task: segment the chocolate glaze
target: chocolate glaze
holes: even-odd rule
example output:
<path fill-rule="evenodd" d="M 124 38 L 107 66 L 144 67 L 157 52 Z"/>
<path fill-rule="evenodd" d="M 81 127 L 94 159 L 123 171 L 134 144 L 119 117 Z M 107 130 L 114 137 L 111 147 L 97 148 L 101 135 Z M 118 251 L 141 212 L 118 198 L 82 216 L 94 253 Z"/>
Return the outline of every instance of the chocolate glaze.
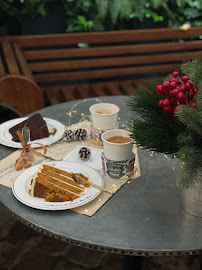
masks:
<path fill-rule="evenodd" d="M 47 137 L 49 137 L 49 133 L 48 128 L 46 123 L 40 114 L 36 113 L 38 114 L 35 114 L 29 118 L 20 123 L 9 129 L 9 131 L 13 137 L 12 140 L 16 142 L 18 142 L 20 141 L 16 133 L 18 129 L 19 130 L 22 131 L 22 127 L 23 128 L 25 124 L 29 127 L 30 131 L 30 140 L 32 141 L 37 139 L 41 139 Z"/>

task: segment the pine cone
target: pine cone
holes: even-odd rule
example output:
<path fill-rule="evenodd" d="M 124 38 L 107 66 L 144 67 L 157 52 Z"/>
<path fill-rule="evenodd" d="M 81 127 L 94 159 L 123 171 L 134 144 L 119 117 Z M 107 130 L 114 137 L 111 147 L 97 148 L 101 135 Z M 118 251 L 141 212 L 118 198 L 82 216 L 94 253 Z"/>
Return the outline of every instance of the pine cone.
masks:
<path fill-rule="evenodd" d="M 64 137 L 65 140 L 70 141 L 74 140 L 74 132 L 71 130 L 65 130 Z"/>
<path fill-rule="evenodd" d="M 82 160 L 88 160 L 90 158 L 91 154 L 91 152 L 89 148 L 83 147 L 79 150 L 79 155 Z"/>
<path fill-rule="evenodd" d="M 87 136 L 87 130 L 86 129 L 82 129 L 80 128 L 75 131 L 75 135 L 76 139 L 78 139 L 82 140 L 86 138 Z"/>

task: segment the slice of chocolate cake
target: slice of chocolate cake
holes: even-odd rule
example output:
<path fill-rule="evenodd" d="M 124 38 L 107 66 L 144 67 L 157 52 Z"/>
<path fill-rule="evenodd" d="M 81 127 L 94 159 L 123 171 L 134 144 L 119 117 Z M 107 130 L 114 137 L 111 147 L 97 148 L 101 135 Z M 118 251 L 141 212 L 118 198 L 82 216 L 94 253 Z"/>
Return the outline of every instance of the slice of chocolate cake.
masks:
<path fill-rule="evenodd" d="M 18 142 L 20 141 L 17 134 L 16 135 L 17 130 L 20 130 L 22 133 L 22 128 L 26 125 L 30 130 L 30 140 L 32 141 L 37 139 L 41 139 L 47 137 L 49 137 L 49 133 L 48 128 L 46 123 L 42 117 L 38 112 L 37 114 L 35 114 L 29 118 L 9 129 L 9 131 L 13 137 L 12 139 L 13 141 Z"/>

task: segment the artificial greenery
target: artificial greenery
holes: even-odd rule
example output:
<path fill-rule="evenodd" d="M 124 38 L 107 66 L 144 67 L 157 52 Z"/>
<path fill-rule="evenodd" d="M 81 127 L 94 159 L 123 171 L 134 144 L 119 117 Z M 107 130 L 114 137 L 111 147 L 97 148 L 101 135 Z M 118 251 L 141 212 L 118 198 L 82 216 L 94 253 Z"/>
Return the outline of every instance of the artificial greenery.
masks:
<path fill-rule="evenodd" d="M 128 106 L 134 114 L 132 120 L 131 137 L 136 141 L 137 145 L 142 147 L 144 149 L 148 149 L 154 151 L 171 155 L 172 157 L 177 156 L 182 163 L 180 172 L 177 183 L 179 187 L 187 188 L 193 186 L 199 174 L 202 170 L 202 60 L 186 61 L 181 68 L 184 74 L 188 75 L 193 84 L 199 88 L 199 91 L 194 95 L 194 100 L 199 105 L 194 109 L 188 105 L 180 105 L 178 109 L 175 113 L 177 115 L 177 119 L 170 113 L 164 112 L 161 107 L 158 106 L 158 101 L 163 98 L 156 91 L 156 83 L 151 82 L 145 87 L 138 88 L 128 102 Z"/>

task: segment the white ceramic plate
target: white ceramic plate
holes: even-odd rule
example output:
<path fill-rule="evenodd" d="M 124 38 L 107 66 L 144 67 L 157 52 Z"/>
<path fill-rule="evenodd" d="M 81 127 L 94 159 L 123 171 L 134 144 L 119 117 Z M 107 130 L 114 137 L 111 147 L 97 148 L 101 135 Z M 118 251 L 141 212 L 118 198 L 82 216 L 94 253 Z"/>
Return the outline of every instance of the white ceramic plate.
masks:
<path fill-rule="evenodd" d="M 100 190 L 93 187 L 85 188 L 85 192 L 81 197 L 74 200 L 75 201 L 57 202 L 47 202 L 43 199 L 30 196 L 29 191 L 31 180 L 33 176 L 41 165 L 36 165 L 25 170 L 16 178 L 13 184 L 12 190 L 15 197 L 22 203 L 30 207 L 43 210 L 62 210 L 74 208 L 88 203 L 94 199 L 100 194 Z M 55 161 L 47 163 L 50 165 L 69 172 L 78 173 L 88 174 L 89 178 L 89 181 L 93 183 L 103 187 L 104 183 L 102 178 L 95 170 L 90 167 L 86 165 L 73 162 Z"/>
<path fill-rule="evenodd" d="M 24 118 L 19 118 L 10 120 L 5 122 L 0 125 L 0 143 L 6 146 L 14 148 L 22 148 L 22 147 L 21 143 L 12 141 L 12 136 L 9 131 L 10 128 L 27 119 L 29 117 L 22 117 Z M 65 128 L 63 124 L 55 120 L 48 118 L 42 118 L 46 121 L 48 128 L 48 129 L 55 128 L 57 129 L 56 133 L 52 136 L 51 144 L 56 142 L 60 140 L 63 136 Z M 31 147 L 35 148 L 39 147 L 41 147 L 33 143 L 36 142 L 38 142 L 46 146 L 49 142 L 49 137 L 45 138 L 32 141 Z"/>

